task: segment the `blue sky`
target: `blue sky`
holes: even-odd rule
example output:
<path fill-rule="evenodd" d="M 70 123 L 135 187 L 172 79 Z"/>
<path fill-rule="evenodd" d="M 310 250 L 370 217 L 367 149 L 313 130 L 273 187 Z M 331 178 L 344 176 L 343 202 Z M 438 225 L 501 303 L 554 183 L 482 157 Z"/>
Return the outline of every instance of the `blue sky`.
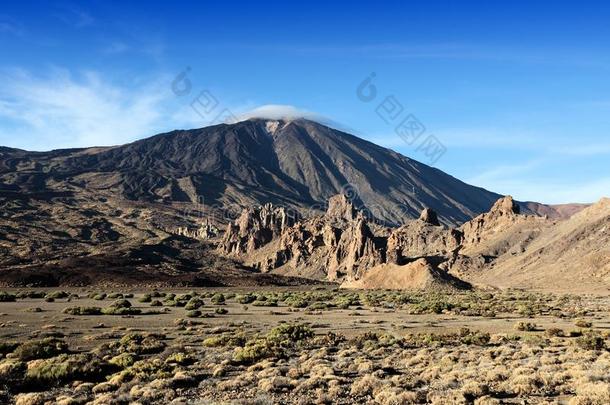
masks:
<path fill-rule="evenodd" d="M 228 110 L 238 117 L 263 105 L 285 105 L 279 111 L 301 111 L 330 120 L 349 131 L 428 164 L 432 161 L 417 145 L 432 134 L 447 150 L 433 165 L 463 180 L 516 198 L 550 203 L 591 202 L 610 194 L 610 8 L 602 2 L 400 2 L 332 4 L 325 2 L 187 2 L 43 1 L 3 3 L 0 13 L 0 145 L 36 150 L 124 143 L 172 129 L 206 126 L 217 114 L 197 115 L 190 104 L 209 93 L 218 103 L 214 112 Z M 412 113 L 427 130 L 418 141 L 408 146 L 395 132 L 396 121 L 385 122 L 375 110 L 389 95 L 404 108 L 397 120 Z M 357 98 L 357 86 L 374 71 L 377 97 L 369 103 Z M 188 94 L 176 95 L 171 85 L 182 71 L 190 83 Z"/>

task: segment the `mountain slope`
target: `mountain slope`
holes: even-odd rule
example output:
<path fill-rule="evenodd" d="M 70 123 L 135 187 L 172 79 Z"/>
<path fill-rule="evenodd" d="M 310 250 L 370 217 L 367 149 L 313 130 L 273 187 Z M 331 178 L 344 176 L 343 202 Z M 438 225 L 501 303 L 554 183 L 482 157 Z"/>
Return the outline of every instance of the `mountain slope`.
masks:
<path fill-rule="evenodd" d="M 505 254 L 498 259 L 494 266 L 474 274 L 470 280 L 502 287 L 516 287 L 555 290 L 588 291 L 598 289 L 607 292 L 610 287 L 610 199 L 606 198 L 576 214 L 569 219 L 545 225 L 536 236 L 514 254 Z M 504 238 L 509 241 L 511 232 L 509 227 L 505 227 Z M 539 219 L 531 218 L 529 224 L 539 226 Z"/>
<path fill-rule="evenodd" d="M 129 200 L 168 203 L 191 203 L 200 202 L 220 208 L 249 206 L 271 202 L 301 209 L 312 207 L 319 212 L 330 196 L 343 192 L 351 196 L 358 207 L 368 210 L 369 215 L 391 224 L 400 224 L 409 218 L 415 218 L 423 208 L 429 207 L 438 212 L 440 221 L 449 225 L 459 224 L 490 208 L 500 195 L 464 183 L 443 172 L 351 135 L 308 120 L 276 121 L 253 119 L 230 125 L 219 125 L 195 130 L 175 131 L 117 147 L 68 150 L 36 153 L 4 148 L 0 152 L 0 189 L 33 193 L 65 191 L 93 193 L 107 197 L 121 197 Z"/>

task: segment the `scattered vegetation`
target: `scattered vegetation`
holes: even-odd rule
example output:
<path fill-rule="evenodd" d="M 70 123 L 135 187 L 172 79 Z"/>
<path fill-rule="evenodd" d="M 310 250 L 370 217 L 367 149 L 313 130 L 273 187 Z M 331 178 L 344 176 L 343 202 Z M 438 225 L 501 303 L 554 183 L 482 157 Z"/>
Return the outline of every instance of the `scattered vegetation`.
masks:
<path fill-rule="evenodd" d="M 28 290 L 8 294 L 25 304 L 0 321 L 9 339 L 0 339 L 0 403 L 37 404 L 173 403 L 192 396 L 211 403 L 230 403 L 242 398 L 271 403 L 366 403 L 386 405 L 408 403 L 458 403 L 493 404 L 502 402 L 557 401 L 573 404 L 610 404 L 610 343 L 605 330 L 607 301 L 584 301 L 579 297 L 511 291 L 447 293 L 330 290 L 326 288 L 306 291 L 253 291 L 236 294 L 229 291 L 150 292 L 134 294 L 113 291 L 84 293 L 82 298 L 70 292 L 40 292 Z M 503 333 L 482 331 L 473 326 L 488 317 L 496 317 Z M 43 299 L 77 301 L 56 319 L 58 305 L 45 306 Z M 153 327 L 135 314 L 149 314 L 153 309 L 141 307 L 160 307 Z M 129 315 L 100 321 L 86 318 L 95 315 Z M 459 329 L 453 326 L 476 316 L 476 320 Z M 36 330 L 30 330 L 31 319 L 41 320 Z M 504 319 L 529 317 L 527 320 L 505 323 Z M 159 327 L 158 319 L 168 320 L 164 327 Z M 28 317 L 22 325 L 17 316 Z"/>

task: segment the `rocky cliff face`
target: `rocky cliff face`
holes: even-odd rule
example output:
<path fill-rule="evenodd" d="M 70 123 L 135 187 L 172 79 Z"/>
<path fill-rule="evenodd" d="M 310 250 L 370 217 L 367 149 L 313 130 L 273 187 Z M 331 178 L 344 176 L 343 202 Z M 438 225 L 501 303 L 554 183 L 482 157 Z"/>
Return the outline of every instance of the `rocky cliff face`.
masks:
<path fill-rule="evenodd" d="M 323 274 L 323 278 L 333 281 L 345 278 L 357 278 L 360 271 L 383 261 L 383 246 L 378 246 L 376 238 L 364 216 L 355 210 L 351 201 L 345 195 L 338 195 L 330 199 L 327 212 L 323 215 L 295 222 L 285 220 L 285 210 L 268 205 L 260 209 L 245 209 L 239 219 L 229 225 L 220 245 L 221 252 L 231 255 L 244 257 L 246 262 L 264 272 L 268 272 L 282 267 L 291 269 L 292 273 L 312 277 Z"/>
<path fill-rule="evenodd" d="M 223 238 L 220 248 L 221 252 L 228 255 L 232 255 L 251 252 L 269 243 L 275 238 L 279 237 L 285 229 L 293 225 L 297 219 L 293 216 L 288 214 L 287 210 L 283 207 L 275 207 L 269 203 L 261 207 L 250 208 L 244 209 L 239 218 L 233 223 L 229 224 Z"/>
<path fill-rule="evenodd" d="M 441 226 L 434 211 L 426 208 L 418 220 L 413 220 L 386 235 L 376 235 L 371 228 L 371 224 L 362 212 L 355 209 L 351 200 L 342 194 L 330 198 L 326 214 L 295 222 L 290 226 L 284 226 L 279 217 L 282 212 L 270 205 L 257 209 L 244 210 L 240 218 L 228 227 L 220 246 L 221 252 L 243 257 L 246 263 L 264 272 L 277 271 L 292 275 L 323 278 L 330 281 L 343 281 L 350 282 L 362 279 L 369 269 L 384 263 L 402 265 L 425 257 L 434 267 L 448 260 L 454 260 L 462 240 L 461 232 Z"/>
<path fill-rule="evenodd" d="M 464 240 L 466 244 L 477 244 L 483 239 L 494 233 L 502 230 L 507 226 L 513 224 L 520 213 L 520 206 L 515 202 L 511 196 L 507 196 L 498 200 L 492 207 L 489 212 L 480 215 L 464 224 L 461 228 L 464 235 Z"/>
<path fill-rule="evenodd" d="M 403 264 L 420 258 L 427 257 L 436 258 L 441 262 L 455 257 L 460 249 L 463 240 L 463 236 L 460 231 L 453 229 L 446 229 L 441 226 L 428 223 L 421 220 L 416 220 L 408 223 L 398 228 L 392 232 L 388 238 L 387 247 L 387 252 L 388 262 L 396 264 Z"/>
<path fill-rule="evenodd" d="M 546 256 L 545 262 L 554 263 L 545 252 L 554 252 L 565 262 L 567 247 L 560 252 L 552 245 L 542 245 L 543 241 L 554 239 L 557 245 L 564 228 L 571 232 L 569 238 L 581 240 L 590 228 L 605 241 L 608 234 L 609 203 L 605 201 L 578 214 L 571 220 L 558 223 L 547 218 L 521 214 L 519 206 L 510 196 L 499 199 L 488 213 L 482 214 L 458 228 L 446 228 L 439 223 L 436 213 L 430 209 L 424 209 L 418 220 L 410 220 L 398 228 L 382 229 L 369 222 L 363 213 L 356 209 L 350 199 L 343 195 L 337 195 L 330 199 L 326 213 L 301 220 L 290 221 L 282 209 L 269 205 L 260 208 L 244 210 L 239 219 L 229 226 L 220 246 L 221 251 L 231 255 L 264 272 L 341 282 L 345 288 L 425 288 L 429 287 L 468 288 L 467 281 L 488 280 L 485 274 L 496 274 L 496 279 L 503 279 L 495 268 L 506 267 L 506 263 L 518 263 L 521 268 L 526 266 L 517 258 L 526 257 L 531 268 Z M 606 280 L 609 253 L 602 242 L 580 267 L 587 267 L 595 277 Z"/>

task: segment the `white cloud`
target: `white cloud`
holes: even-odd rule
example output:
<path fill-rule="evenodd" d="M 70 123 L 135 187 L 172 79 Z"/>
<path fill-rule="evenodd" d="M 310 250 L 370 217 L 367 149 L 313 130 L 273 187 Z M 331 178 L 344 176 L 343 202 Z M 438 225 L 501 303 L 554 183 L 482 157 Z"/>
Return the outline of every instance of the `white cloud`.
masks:
<path fill-rule="evenodd" d="M 162 129 L 170 129 L 174 122 L 166 122 L 167 101 L 174 99 L 168 87 L 170 80 L 160 77 L 129 89 L 109 82 L 95 72 L 88 72 L 77 75 L 65 70 L 55 69 L 46 77 L 35 77 L 24 71 L 14 70 L 6 73 L 0 85 L 0 144 L 10 146 L 41 150 L 53 148 L 94 146 L 119 144 L 157 133 Z"/>
<path fill-rule="evenodd" d="M 276 120 L 283 119 L 288 120 L 300 118 L 303 118 L 320 121 L 326 119 L 319 114 L 303 109 L 298 108 L 290 105 L 268 104 L 267 105 L 263 105 L 247 111 L 237 114 L 237 118 L 241 121 L 253 118 L 259 118 Z"/>

